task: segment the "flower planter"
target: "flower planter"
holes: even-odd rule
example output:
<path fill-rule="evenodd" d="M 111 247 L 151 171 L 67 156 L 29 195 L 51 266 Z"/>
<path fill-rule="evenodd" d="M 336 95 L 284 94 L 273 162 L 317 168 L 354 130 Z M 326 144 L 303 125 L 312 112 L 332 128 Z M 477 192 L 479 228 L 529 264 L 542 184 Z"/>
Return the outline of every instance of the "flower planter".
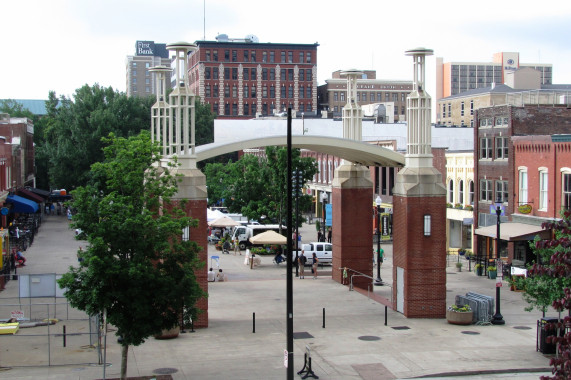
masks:
<path fill-rule="evenodd" d="M 451 324 L 462 325 L 468 325 L 472 324 L 473 315 L 473 311 L 465 312 L 459 312 L 451 310 L 447 310 L 446 312 L 446 316 L 447 322 Z"/>
<path fill-rule="evenodd" d="M 489 279 L 496 279 L 497 273 L 497 271 L 488 271 L 488 275 Z"/>
<path fill-rule="evenodd" d="M 477 276 L 482 276 L 483 272 L 483 268 L 479 267 L 481 268 L 476 268 L 476 272 Z"/>
<path fill-rule="evenodd" d="M 160 334 L 154 335 L 155 339 L 163 340 L 166 339 L 172 339 L 178 337 L 180 332 L 180 328 L 179 326 L 175 326 L 175 327 L 169 330 L 163 330 Z"/>

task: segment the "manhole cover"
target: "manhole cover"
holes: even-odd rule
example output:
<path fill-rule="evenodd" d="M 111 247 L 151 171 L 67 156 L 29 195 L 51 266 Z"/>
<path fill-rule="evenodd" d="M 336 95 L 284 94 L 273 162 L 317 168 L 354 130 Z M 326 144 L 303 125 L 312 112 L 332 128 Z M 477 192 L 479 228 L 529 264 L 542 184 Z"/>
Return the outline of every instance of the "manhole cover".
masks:
<path fill-rule="evenodd" d="M 392 329 L 397 330 L 406 330 L 411 329 L 407 326 L 395 326 L 393 327 L 392 328 Z"/>
<path fill-rule="evenodd" d="M 474 331 L 463 331 L 460 333 L 464 334 L 469 335 L 478 335 L 481 333 Z"/>
<path fill-rule="evenodd" d="M 455 275 L 458 273 L 451 272 L 446 273 L 449 275 Z"/>
<path fill-rule="evenodd" d="M 153 371 L 153 373 L 158 374 L 165 374 L 163 375 L 172 374 L 178 372 L 178 370 L 174 368 L 158 368 Z"/>
<path fill-rule="evenodd" d="M 307 332 L 294 332 L 293 334 L 293 338 L 296 339 L 308 339 L 313 338 L 313 336 Z"/>
<path fill-rule="evenodd" d="M 533 329 L 531 327 L 525 326 L 515 326 L 512 328 L 516 329 L 525 330 Z"/>
<path fill-rule="evenodd" d="M 380 337 L 376 336 L 362 336 L 358 337 L 359 340 L 368 341 L 376 341 L 381 339 Z"/>

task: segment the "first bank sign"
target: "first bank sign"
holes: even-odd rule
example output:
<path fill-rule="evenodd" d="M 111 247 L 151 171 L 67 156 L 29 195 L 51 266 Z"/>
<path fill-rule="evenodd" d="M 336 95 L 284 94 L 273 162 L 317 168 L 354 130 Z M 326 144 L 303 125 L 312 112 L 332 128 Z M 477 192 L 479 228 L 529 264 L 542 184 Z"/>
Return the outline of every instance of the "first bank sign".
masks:
<path fill-rule="evenodd" d="M 155 46 L 153 41 L 137 41 L 136 46 L 136 55 L 141 56 L 154 56 L 154 52 Z"/>

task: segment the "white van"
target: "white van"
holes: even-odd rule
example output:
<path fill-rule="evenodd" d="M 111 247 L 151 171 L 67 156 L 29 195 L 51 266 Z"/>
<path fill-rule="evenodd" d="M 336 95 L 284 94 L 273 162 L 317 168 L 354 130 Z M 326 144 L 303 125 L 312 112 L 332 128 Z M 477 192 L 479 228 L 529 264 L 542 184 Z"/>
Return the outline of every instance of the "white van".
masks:
<path fill-rule="evenodd" d="M 313 253 L 315 253 L 318 260 L 318 264 L 332 264 L 332 244 L 324 242 L 313 242 L 302 245 L 302 253 L 307 259 L 306 266 L 310 266 L 312 262 Z"/>

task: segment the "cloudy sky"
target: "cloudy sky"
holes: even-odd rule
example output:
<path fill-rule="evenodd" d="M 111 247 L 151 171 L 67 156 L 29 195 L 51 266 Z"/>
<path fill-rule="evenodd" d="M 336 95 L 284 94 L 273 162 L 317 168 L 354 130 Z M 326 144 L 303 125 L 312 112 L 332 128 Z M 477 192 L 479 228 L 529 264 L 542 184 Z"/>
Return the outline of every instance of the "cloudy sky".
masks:
<path fill-rule="evenodd" d="M 567 0 L 528 1 L 498 1 L 484 0 L 468 3 L 446 0 L 429 1 L 423 0 L 391 1 L 370 0 L 334 1 L 290 0 L 281 3 L 262 0 L 97 0 L 19 0 L 3 2 L 0 26 L 1 55 L 0 64 L 0 99 L 46 99 L 51 89 L 59 95 L 72 96 L 78 87 L 98 83 L 125 92 L 125 60 L 127 55 L 134 55 L 136 40 L 150 40 L 160 43 L 183 41 L 212 40 L 221 32 L 232 38 L 242 38 L 249 34 L 255 34 L 261 42 L 286 43 L 318 43 L 318 83 L 322 85 L 335 69 L 377 69 L 377 78 L 412 80 L 412 59 L 403 54 L 406 50 L 418 47 L 432 48 L 435 55 L 449 61 L 490 62 L 495 52 L 519 52 L 521 63 L 553 63 L 553 83 L 571 85 L 571 2 Z M 434 56 L 428 59 L 427 74 L 428 90 L 434 97 Z"/>

